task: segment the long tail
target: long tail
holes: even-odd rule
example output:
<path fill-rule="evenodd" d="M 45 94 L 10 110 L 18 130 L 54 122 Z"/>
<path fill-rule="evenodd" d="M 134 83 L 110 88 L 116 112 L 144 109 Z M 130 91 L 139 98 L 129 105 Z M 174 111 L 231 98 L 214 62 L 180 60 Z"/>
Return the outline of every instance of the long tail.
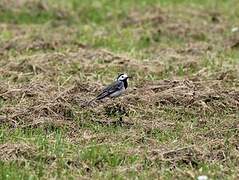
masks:
<path fill-rule="evenodd" d="M 87 102 L 86 103 L 84 106 L 84 107 L 92 105 L 91 104 L 91 103 L 97 100 L 100 100 L 108 96 L 108 94 L 104 92 L 104 93 L 99 94 L 98 96 L 94 98 Z"/>
<path fill-rule="evenodd" d="M 87 102 L 87 106 L 92 105 L 90 104 L 96 100 L 98 99 L 96 97 Z"/>
<path fill-rule="evenodd" d="M 97 99 L 95 98 L 91 99 L 90 101 L 86 101 L 81 104 L 81 107 L 84 108 L 89 107 L 91 104 L 93 102 Z"/>

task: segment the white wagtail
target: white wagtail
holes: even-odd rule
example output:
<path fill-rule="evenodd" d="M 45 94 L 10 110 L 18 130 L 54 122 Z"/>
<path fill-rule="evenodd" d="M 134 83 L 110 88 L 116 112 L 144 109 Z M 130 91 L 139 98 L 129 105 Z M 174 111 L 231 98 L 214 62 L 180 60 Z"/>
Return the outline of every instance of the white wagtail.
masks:
<path fill-rule="evenodd" d="M 128 87 L 128 83 L 127 81 L 129 77 L 128 78 L 127 74 L 120 74 L 114 82 L 103 89 L 100 94 L 90 101 L 87 103 L 89 104 L 94 101 L 96 100 L 100 100 L 105 98 L 108 97 L 112 98 L 120 96 L 127 88 Z"/>

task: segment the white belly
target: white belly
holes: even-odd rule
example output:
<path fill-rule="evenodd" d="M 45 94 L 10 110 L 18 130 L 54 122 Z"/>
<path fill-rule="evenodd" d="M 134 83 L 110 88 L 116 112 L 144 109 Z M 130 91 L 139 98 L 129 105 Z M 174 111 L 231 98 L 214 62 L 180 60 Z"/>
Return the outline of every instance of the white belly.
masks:
<path fill-rule="evenodd" d="M 110 97 L 117 97 L 121 95 L 125 90 L 124 86 L 122 89 L 111 94 L 110 93 Z"/>

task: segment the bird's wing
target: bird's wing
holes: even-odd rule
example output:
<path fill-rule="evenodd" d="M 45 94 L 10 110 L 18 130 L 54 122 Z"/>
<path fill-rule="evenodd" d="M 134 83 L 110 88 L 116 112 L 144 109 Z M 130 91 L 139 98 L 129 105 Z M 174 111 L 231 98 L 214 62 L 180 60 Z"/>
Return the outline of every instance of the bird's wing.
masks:
<path fill-rule="evenodd" d="M 112 84 L 108 86 L 104 89 L 103 90 L 96 98 L 98 100 L 102 99 L 108 96 L 113 93 L 122 89 L 124 85 L 122 81 L 116 81 L 112 83 Z"/>

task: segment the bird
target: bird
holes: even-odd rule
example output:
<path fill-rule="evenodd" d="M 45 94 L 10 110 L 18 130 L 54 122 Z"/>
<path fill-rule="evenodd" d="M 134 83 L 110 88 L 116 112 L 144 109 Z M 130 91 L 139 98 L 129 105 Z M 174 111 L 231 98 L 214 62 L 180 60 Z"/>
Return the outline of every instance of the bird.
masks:
<path fill-rule="evenodd" d="M 107 86 L 93 99 L 88 102 L 88 104 L 92 103 L 92 102 L 97 100 L 101 100 L 107 97 L 114 98 L 119 96 L 123 94 L 127 88 L 128 86 L 128 78 L 130 78 L 127 74 L 123 73 L 122 73 L 120 74 L 119 74 L 114 82 Z"/>

